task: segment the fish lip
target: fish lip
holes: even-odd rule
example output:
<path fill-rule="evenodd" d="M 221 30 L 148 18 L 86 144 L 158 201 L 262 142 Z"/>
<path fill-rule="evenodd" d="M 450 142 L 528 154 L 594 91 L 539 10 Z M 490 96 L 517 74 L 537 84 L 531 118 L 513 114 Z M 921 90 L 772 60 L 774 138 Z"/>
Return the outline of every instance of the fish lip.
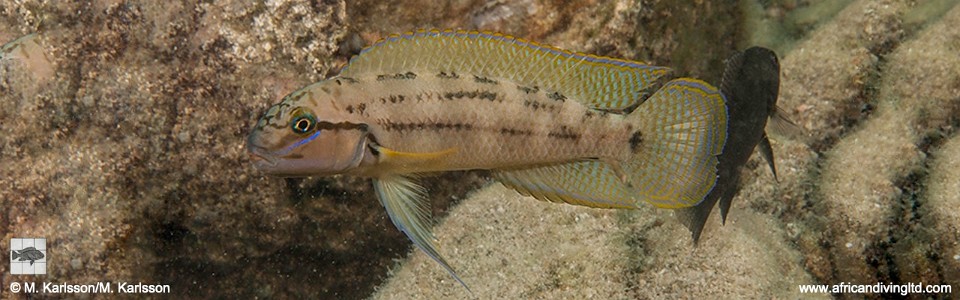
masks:
<path fill-rule="evenodd" d="M 263 148 L 258 146 L 252 146 L 252 145 L 248 147 L 248 154 L 251 160 L 258 169 L 261 169 L 265 167 L 274 167 L 278 164 L 276 157 Z"/>

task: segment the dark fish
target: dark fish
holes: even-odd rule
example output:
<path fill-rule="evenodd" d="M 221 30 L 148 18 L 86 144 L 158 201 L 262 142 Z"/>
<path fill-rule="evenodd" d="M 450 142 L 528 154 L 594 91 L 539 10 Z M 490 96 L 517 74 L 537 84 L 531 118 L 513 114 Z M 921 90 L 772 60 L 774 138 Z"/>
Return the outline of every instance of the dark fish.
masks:
<path fill-rule="evenodd" d="M 699 205 L 678 210 L 677 215 L 681 222 L 691 230 L 694 243 L 698 241 L 704 225 L 715 204 L 719 201 L 721 216 L 724 223 L 734 197 L 741 190 L 740 181 L 741 169 L 754 151 L 755 147 L 759 145 L 761 154 L 767 161 L 776 179 L 776 172 L 771 145 L 764 130 L 768 119 L 777 115 L 777 103 L 779 87 L 779 64 L 776 54 L 771 50 L 759 47 L 752 47 L 727 59 L 720 92 L 726 96 L 729 120 L 727 142 L 719 157 L 717 184 Z"/>
<path fill-rule="evenodd" d="M 33 247 L 28 247 L 18 251 L 14 249 L 12 252 L 14 260 L 19 259 L 19 261 L 30 261 L 30 265 L 33 265 L 36 260 L 40 260 L 44 258 L 44 254 L 39 250 Z"/>

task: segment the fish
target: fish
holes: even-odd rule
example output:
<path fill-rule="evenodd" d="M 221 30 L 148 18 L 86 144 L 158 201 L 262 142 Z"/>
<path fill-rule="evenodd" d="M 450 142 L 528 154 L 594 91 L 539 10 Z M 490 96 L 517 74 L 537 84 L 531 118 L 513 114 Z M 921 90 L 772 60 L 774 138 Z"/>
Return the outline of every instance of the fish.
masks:
<path fill-rule="evenodd" d="M 757 147 L 776 180 L 777 176 L 773 150 L 765 128 L 769 119 L 786 133 L 796 132 L 797 125 L 785 117 L 784 113 L 777 106 L 779 90 L 779 60 L 772 50 L 761 47 L 751 47 L 741 52 L 737 52 L 725 61 L 725 68 L 720 87 L 721 93 L 726 96 L 726 102 L 729 119 L 727 142 L 719 157 L 718 176 L 716 185 L 701 203 L 691 207 L 679 209 L 675 212 L 677 217 L 690 231 L 695 245 L 699 239 L 705 224 L 714 207 L 719 203 L 721 219 L 725 222 L 734 198 L 741 188 L 740 176 L 744 165 Z"/>
<path fill-rule="evenodd" d="M 371 178 L 375 193 L 395 226 L 469 291 L 468 287 L 434 244 L 424 188 L 419 184 L 425 175 L 458 170 L 488 170 L 496 181 L 518 192 L 540 200 L 601 208 L 635 209 L 648 203 L 661 208 L 680 209 L 698 206 L 717 184 L 719 158 L 728 138 L 727 98 L 714 86 L 699 79 L 675 76 L 670 68 L 635 61 L 574 52 L 494 32 L 453 30 L 421 30 L 387 37 L 360 51 L 337 75 L 294 91 L 267 109 L 252 128 L 245 143 L 253 167 L 269 175 L 287 177 L 346 175 Z"/>
<path fill-rule="evenodd" d="M 21 261 L 30 261 L 30 265 L 34 265 L 35 261 L 43 259 L 45 256 L 42 252 L 34 247 L 28 247 L 18 251 L 13 249 L 12 254 L 12 259 Z"/>

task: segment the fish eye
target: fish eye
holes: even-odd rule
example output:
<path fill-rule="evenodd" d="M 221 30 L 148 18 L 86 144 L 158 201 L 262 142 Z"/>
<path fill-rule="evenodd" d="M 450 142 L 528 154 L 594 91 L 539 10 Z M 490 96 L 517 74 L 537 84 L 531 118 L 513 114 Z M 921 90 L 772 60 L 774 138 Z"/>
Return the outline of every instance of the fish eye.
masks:
<path fill-rule="evenodd" d="M 291 123 L 291 128 L 295 133 L 299 134 L 303 134 L 312 131 L 316 124 L 316 121 L 313 115 L 309 114 L 303 114 L 305 115 L 298 116 L 293 119 Z"/>

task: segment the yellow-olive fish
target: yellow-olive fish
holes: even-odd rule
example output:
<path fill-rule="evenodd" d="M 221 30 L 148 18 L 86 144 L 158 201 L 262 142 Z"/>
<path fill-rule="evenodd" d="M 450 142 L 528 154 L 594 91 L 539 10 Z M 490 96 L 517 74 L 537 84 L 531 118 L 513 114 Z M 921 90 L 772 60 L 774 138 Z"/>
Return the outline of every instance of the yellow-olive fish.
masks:
<path fill-rule="evenodd" d="M 257 168 L 269 174 L 283 176 L 306 176 L 344 174 L 370 177 L 379 199 L 394 223 L 423 251 L 444 267 L 456 280 L 465 285 L 434 246 L 422 187 L 417 182 L 419 174 L 457 170 L 490 169 L 496 179 L 506 186 L 537 199 L 606 208 L 637 208 L 645 202 L 664 208 L 692 208 L 701 203 L 718 182 L 718 158 L 727 140 L 728 115 L 724 97 L 714 86 L 693 78 L 672 78 L 670 69 L 637 62 L 572 52 L 495 33 L 468 31 L 420 31 L 387 38 L 361 51 L 339 75 L 295 91 L 267 110 L 248 137 L 247 148 Z"/>

